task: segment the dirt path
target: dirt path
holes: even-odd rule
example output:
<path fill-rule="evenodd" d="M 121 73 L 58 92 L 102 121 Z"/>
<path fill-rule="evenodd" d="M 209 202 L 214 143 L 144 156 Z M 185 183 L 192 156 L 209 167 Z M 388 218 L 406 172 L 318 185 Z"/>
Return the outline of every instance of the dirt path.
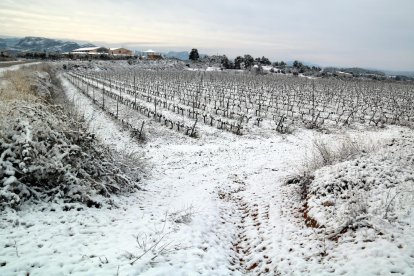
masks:
<path fill-rule="evenodd" d="M 280 250 L 284 243 L 271 238 L 281 232 L 280 222 L 282 205 L 281 186 L 286 176 L 293 172 L 304 157 L 305 147 L 303 140 L 296 135 L 284 136 L 273 134 L 269 138 L 240 136 L 226 133 L 216 130 L 197 139 L 182 138 L 180 134 L 159 132 L 160 137 L 151 140 L 145 145 L 146 157 L 151 163 L 151 175 L 146 181 L 147 192 L 141 198 L 144 208 L 143 212 L 150 214 L 155 217 L 162 217 L 164 213 L 171 213 L 192 208 L 191 223 L 170 226 L 175 229 L 170 238 L 180 245 L 172 255 L 168 256 L 168 261 L 173 264 L 172 270 L 182 271 L 182 267 L 192 267 L 189 271 L 200 271 L 207 274 L 227 275 L 232 274 L 237 275 L 248 274 L 253 275 L 278 274 L 277 263 L 274 258 L 274 252 Z M 180 136 L 177 140 L 175 135 Z"/>
<path fill-rule="evenodd" d="M 274 257 L 274 251 L 280 250 L 281 245 L 273 238 L 281 228 L 280 217 L 280 210 L 283 209 L 281 197 L 282 186 L 286 176 L 294 172 L 296 166 L 302 157 L 303 145 L 298 143 L 298 139 L 294 138 L 292 140 L 281 143 L 274 143 L 270 140 L 254 141 L 249 141 L 243 149 L 230 153 L 233 155 L 243 153 L 238 163 L 238 170 L 234 173 L 229 173 L 228 178 L 231 182 L 228 188 L 219 191 L 218 196 L 223 202 L 229 202 L 232 206 L 232 210 L 224 203 L 220 213 L 223 221 L 230 221 L 234 225 L 236 232 L 231 244 L 232 252 L 230 267 L 232 271 L 250 275 L 278 275 L 277 262 Z"/>

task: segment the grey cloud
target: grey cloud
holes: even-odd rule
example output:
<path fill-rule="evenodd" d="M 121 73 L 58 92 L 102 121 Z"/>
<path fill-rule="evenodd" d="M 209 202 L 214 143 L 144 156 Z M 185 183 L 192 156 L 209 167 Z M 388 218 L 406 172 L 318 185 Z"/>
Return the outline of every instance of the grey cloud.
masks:
<path fill-rule="evenodd" d="M 414 31 L 414 18 L 411 14 L 414 9 L 414 2 L 410 0 L 389 1 L 385 0 L 351 0 L 345 1 L 323 0 L 263 0 L 259 1 L 241 0 L 178 0 L 174 1 L 160 0 L 122 0 L 80 1 L 24 0 L 20 1 L 2 0 L 0 4 L 0 25 L 7 25 L 4 35 L 20 35 L 24 32 L 42 33 L 46 36 L 59 34 L 55 28 L 63 28 L 62 34 L 74 39 L 95 40 L 116 43 L 147 45 L 139 41 L 154 41 L 154 46 L 188 49 L 194 47 L 211 54 L 221 52 L 230 56 L 247 53 L 259 56 L 265 55 L 274 60 L 302 59 L 325 65 L 331 64 L 349 66 L 361 66 L 408 70 L 414 70 Z M 24 13 L 33 13 L 32 17 L 25 17 Z M 51 21 L 57 22 L 54 27 L 50 26 Z M 7 24 L 8 18 L 14 24 Z"/>

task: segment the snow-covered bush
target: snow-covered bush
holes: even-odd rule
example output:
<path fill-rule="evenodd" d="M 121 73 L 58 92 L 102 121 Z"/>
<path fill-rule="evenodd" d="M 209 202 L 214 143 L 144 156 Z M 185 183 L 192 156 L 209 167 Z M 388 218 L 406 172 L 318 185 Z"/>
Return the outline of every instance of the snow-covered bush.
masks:
<path fill-rule="evenodd" d="M 91 206 L 101 206 L 99 198 L 108 197 L 113 193 L 135 189 L 135 183 L 121 167 L 119 163 L 120 158 L 113 158 L 112 154 L 95 139 L 94 135 L 88 132 L 82 118 L 73 113 L 69 113 L 61 106 L 46 104 L 46 100 L 51 94 L 49 89 L 51 85 L 49 75 L 45 72 L 37 72 L 27 78 L 22 74 L 20 78 L 13 79 L 14 75 L 6 77 L 13 85 L 6 89 L 14 89 L 14 95 L 1 103 L 1 107 L 6 110 L 0 120 L 0 209 L 7 206 L 16 208 L 25 201 L 50 201 L 81 202 Z M 32 77 L 37 80 L 36 84 L 44 82 L 45 86 L 35 86 L 29 81 Z M 48 92 L 37 94 L 39 90 Z M 18 71 L 17 76 L 22 73 Z"/>
<path fill-rule="evenodd" d="M 411 218 L 414 205 L 414 135 L 411 130 L 402 131 L 400 140 L 395 139 L 381 146 L 361 137 L 352 139 L 348 136 L 337 140 L 335 144 L 328 144 L 319 139 L 314 141 L 314 151 L 299 174 L 288 179 L 285 184 L 294 185 L 301 200 L 303 216 L 306 226 L 323 229 L 324 238 L 335 239 L 349 230 L 356 231 L 361 228 L 370 229 L 383 233 L 395 223 L 404 223 Z"/>
<path fill-rule="evenodd" d="M 344 136 L 337 139 L 334 145 L 327 143 L 319 137 L 313 140 L 313 150 L 310 155 L 305 161 L 303 165 L 296 174 L 290 177 L 286 180 L 286 184 L 297 184 L 299 188 L 299 193 L 302 200 L 304 200 L 308 197 L 309 187 L 314 179 L 315 178 L 314 174 L 318 169 L 351 159 L 361 154 L 373 151 L 377 146 L 376 144 L 369 140 L 359 137 L 352 138 L 349 136 Z"/>
<path fill-rule="evenodd" d="M 368 154 L 363 154 L 351 160 L 324 167 L 315 172 L 313 181 L 307 186 L 306 209 L 307 217 L 317 222 L 319 226 L 325 228 L 329 238 L 349 229 L 355 230 L 364 227 L 372 228 L 379 232 L 384 233 L 384 224 L 403 223 L 412 212 L 414 205 L 414 135 L 408 131 L 402 135 L 400 140 L 391 142 L 376 152 Z"/>
<path fill-rule="evenodd" d="M 66 201 L 78 201 L 93 205 L 98 205 L 93 198 L 98 194 L 108 197 L 111 193 L 133 189 L 132 182 L 116 165 L 109 152 L 99 145 L 92 134 L 88 133 L 81 124 L 65 116 L 62 109 L 56 106 L 53 111 L 60 116 L 50 112 L 47 107 L 40 104 L 33 104 L 26 106 L 16 106 L 13 110 L 12 116 L 8 117 L 8 122 L 4 123 L 0 136 L 0 181 L 1 185 L 0 200 L 0 206 L 6 206 L 16 207 L 26 199 L 44 200 L 48 201 L 55 199 L 62 198 Z"/>

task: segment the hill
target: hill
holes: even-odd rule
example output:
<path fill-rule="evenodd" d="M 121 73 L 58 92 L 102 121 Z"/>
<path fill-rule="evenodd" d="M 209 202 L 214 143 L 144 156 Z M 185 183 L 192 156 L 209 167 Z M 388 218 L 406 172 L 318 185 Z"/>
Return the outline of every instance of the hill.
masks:
<path fill-rule="evenodd" d="M 4 49 L 13 51 L 24 52 L 67 52 L 82 47 L 91 47 L 95 45 L 88 43 L 82 45 L 72 41 L 65 41 L 47 38 L 41 37 L 25 37 L 23 38 L 0 38 L 0 49 Z"/>

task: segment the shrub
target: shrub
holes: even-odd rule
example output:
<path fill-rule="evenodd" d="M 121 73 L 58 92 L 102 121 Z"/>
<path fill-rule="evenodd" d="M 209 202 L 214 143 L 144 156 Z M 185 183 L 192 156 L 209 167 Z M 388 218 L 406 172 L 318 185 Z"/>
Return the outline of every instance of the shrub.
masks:
<path fill-rule="evenodd" d="M 8 206 L 16 208 L 24 201 L 30 199 L 48 201 L 61 198 L 68 202 L 78 201 L 91 205 L 100 206 L 93 196 L 98 195 L 109 197 L 111 193 L 133 189 L 133 183 L 117 166 L 109 151 L 98 144 L 93 134 L 88 133 L 78 118 L 67 118 L 60 107 L 55 107 L 52 114 L 43 104 L 34 104 L 27 106 L 15 106 L 0 135 L 0 181 L 1 185 L 0 200 L 0 207 Z"/>
<path fill-rule="evenodd" d="M 46 67 L 39 71 L 19 71 L 5 74 L 10 85 L 0 95 L 1 99 L 6 101 L 0 101 L 2 113 L 0 121 L 0 209 L 7 207 L 18 208 L 24 201 L 48 201 L 81 202 L 91 206 L 100 207 L 101 199 L 115 193 L 136 189 L 135 181 L 131 180 L 132 173 L 122 166 L 119 157 L 115 158 L 110 151 L 98 142 L 92 133 L 87 132 L 87 123 L 71 109 L 65 109 L 59 105 L 49 105 L 46 100 L 57 93 L 56 88 L 51 82 L 50 75 L 45 72 Z M 38 94 L 39 90 L 47 92 Z"/>

